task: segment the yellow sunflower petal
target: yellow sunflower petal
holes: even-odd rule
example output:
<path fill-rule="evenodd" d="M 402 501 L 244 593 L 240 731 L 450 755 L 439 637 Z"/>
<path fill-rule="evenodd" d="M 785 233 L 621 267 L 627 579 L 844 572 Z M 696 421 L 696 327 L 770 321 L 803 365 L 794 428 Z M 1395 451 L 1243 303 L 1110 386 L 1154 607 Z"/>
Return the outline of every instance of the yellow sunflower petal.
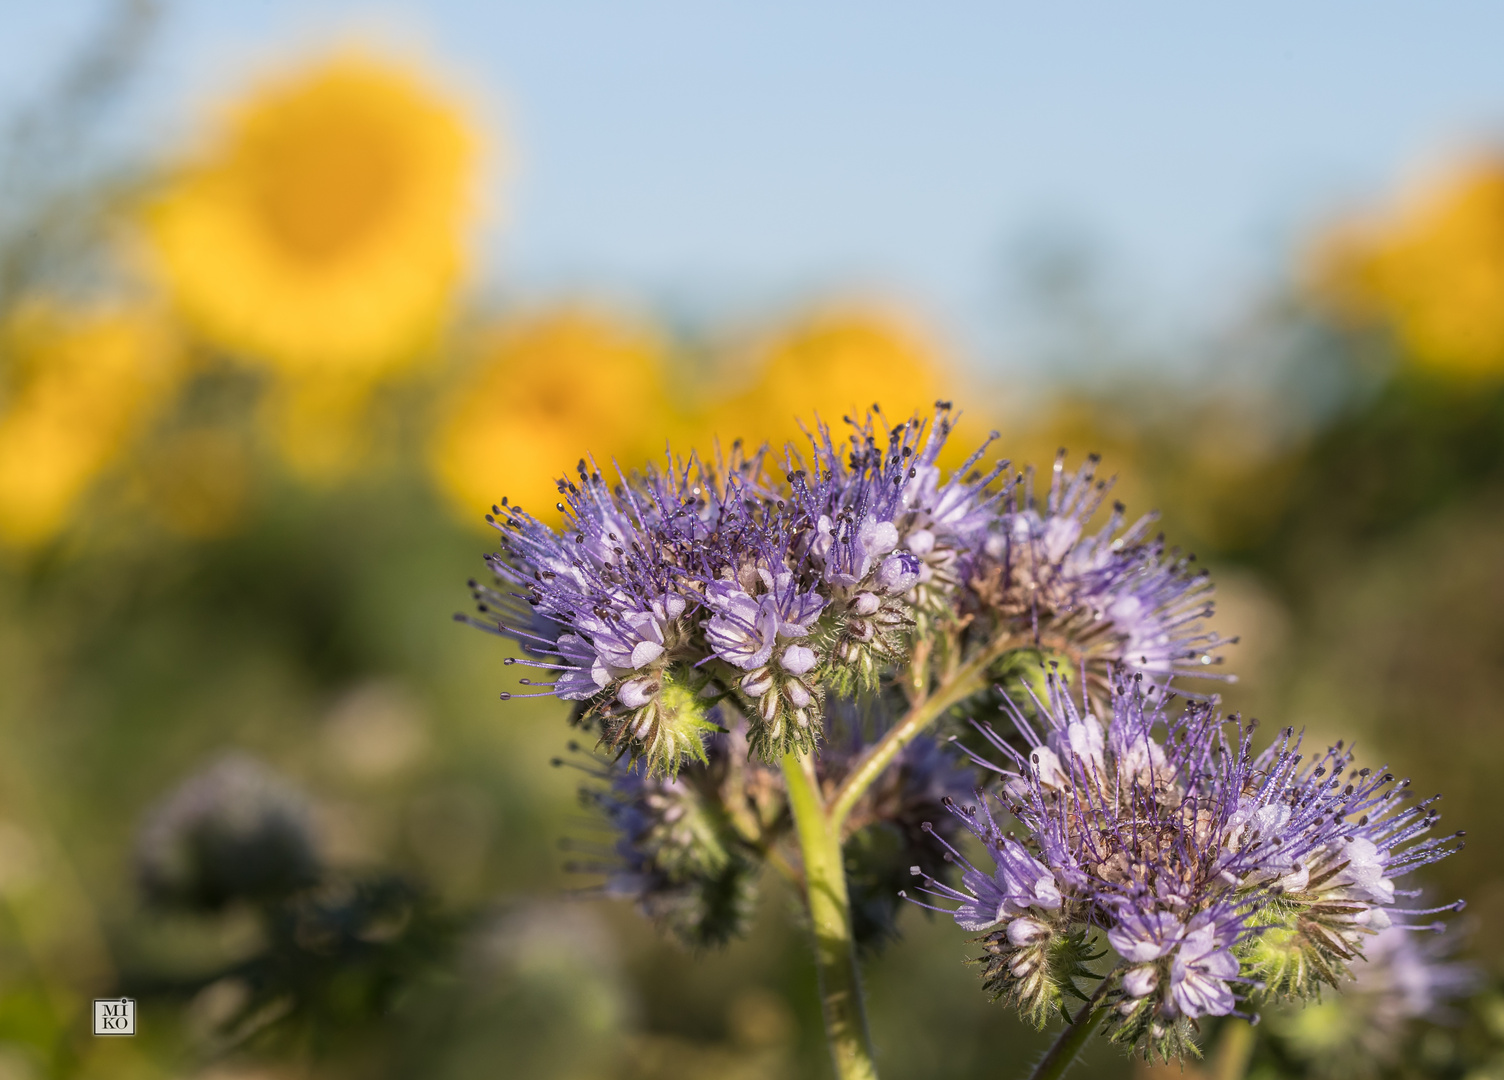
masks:
<path fill-rule="evenodd" d="M 1423 366 L 1456 374 L 1492 377 L 1504 372 L 1504 160 L 1484 159 L 1422 187 L 1391 214 L 1360 229 L 1349 225 L 1323 244 L 1316 294 L 1343 316 L 1368 321 L 1376 318 L 1389 323 L 1408 356 Z"/>
<path fill-rule="evenodd" d="M 958 383 L 936 347 L 911 321 L 894 312 L 873 308 L 850 307 L 821 311 L 774 334 L 751 350 L 749 363 L 757 373 L 753 386 L 709 411 L 706 435 L 725 443 L 739 436 L 754 445 L 768 440 L 776 449 L 788 441 L 804 444 L 798 421 L 812 426 L 817 416 L 832 427 L 838 439 L 844 438 L 843 415 L 862 416 L 877 403 L 893 423 L 918 413 L 928 419 L 938 398 L 953 396 Z M 983 434 L 986 424 L 978 422 L 974 430 Z M 965 440 L 956 443 L 958 453 Z"/>
<path fill-rule="evenodd" d="M 70 311 L 55 304 L 33 303 L 14 314 L 0 330 L 0 352 L 4 353 L 8 384 L 0 401 L 0 542 L 15 547 L 31 546 L 58 534 L 89 486 L 163 403 L 176 380 L 179 353 L 162 322 L 150 312 L 126 310 Z"/>
<path fill-rule="evenodd" d="M 645 457 L 661 452 L 665 427 L 664 388 L 665 347 L 652 330 L 600 311 L 570 306 L 497 327 L 482 336 L 475 369 L 448 401 L 434 440 L 432 462 L 441 485 L 466 517 L 474 521 L 504 494 L 540 518 L 555 519 L 558 494 L 553 478 L 571 475 L 579 458 L 592 453 L 604 471 L 617 459 L 625 470 L 637 467 Z"/>
<path fill-rule="evenodd" d="M 476 136 L 458 110 L 404 68 L 351 53 L 269 83 L 231 111 L 203 158 L 176 174 L 147 211 L 147 230 L 160 272 L 182 310 L 203 335 L 224 349 L 293 373 L 383 371 L 407 362 L 433 337 L 445 318 L 464 265 L 466 231 L 475 217 Z"/>

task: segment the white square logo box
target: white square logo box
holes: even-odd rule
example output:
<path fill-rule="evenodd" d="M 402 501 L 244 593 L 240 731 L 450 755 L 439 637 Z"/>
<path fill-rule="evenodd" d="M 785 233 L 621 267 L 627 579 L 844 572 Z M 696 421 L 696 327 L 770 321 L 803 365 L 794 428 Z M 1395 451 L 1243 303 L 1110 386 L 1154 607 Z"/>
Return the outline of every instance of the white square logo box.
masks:
<path fill-rule="evenodd" d="M 133 999 L 123 998 L 113 999 L 94 999 L 93 1004 L 93 1034 L 97 1036 L 129 1036 L 135 1034 L 136 1003 Z"/>

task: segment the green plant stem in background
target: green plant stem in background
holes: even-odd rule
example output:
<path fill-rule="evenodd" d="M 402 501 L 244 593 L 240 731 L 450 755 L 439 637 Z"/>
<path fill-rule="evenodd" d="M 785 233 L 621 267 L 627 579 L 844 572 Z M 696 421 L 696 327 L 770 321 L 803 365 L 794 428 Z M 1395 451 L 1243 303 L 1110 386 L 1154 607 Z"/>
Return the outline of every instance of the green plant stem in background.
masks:
<path fill-rule="evenodd" d="M 804 867 L 805 888 L 814 940 L 817 972 L 826 1032 L 838 1077 L 842 1080 L 876 1080 L 876 1072 L 862 1000 L 842 854 L 839 825 L 826 808 L 813 771 L 813 758 L 792 753 L 783 756 L 782 765 Z"/>
<path fill-rule="evenodd" d="M 1103 979 L 1089 1001 L 1084 1004 L 1076 1019 L 1063 1030 L 1030 1075 L 1029 1080 L 1058 1080 L 1074 1062 L 1088 1039 L 1106 1016 L 1107 1009 L 1097 1007 L 1098 1001 L 1111 980 L 1110 976 Z"/>
<path fill-rule="evenodd" d="M 999 659 L 1020 645 L 1012 636 L 1005 636 L 950 673 L 932 694 L 914 704 L 903 718 L 890 729 L 844 780 L 831 802 L 830 817 L 835 829 L 839 831 L 856 803 L 892 762 L 901 750 L 942 716 L 947 710 L 988 687 L 992 680 L 992 669 Z"/>
<path fill-rule="evenodd" d="M 1245 1074 L 1254 1049 L 1256 1039 L 1253 1025 L 1245 1020 L 1233 1018 L 1225 1021 L 1218 1041 L 1214 1059 L 1211 1063 L 1211 1080 L 1242 1080 Z"/>

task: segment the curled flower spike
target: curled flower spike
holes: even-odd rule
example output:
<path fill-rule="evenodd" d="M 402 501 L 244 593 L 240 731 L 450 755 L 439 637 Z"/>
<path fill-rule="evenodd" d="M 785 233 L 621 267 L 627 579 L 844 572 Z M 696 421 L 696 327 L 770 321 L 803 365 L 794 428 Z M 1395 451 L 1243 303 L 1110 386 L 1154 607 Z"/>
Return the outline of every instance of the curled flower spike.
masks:
<path fill-rule="evenodd" d="M 572 841 L 564 846 L 582 857 L 568 864 L 566 869 L 603 878 L 593 891 L 603 895 L 634 900 L 642 912 L 691 950 L 723 945 L 747 931 L 755 904 L 758 866 L 753 849 L 727 823 L 721 809 L 721 787 L 728 781 L 728 737 L 718 736 L 703 764 L 687 767 L 677 778 L 654 777 L 587 757 L 583 762 L 556 760 L 555 764 L 573 764 L 595 781 L 581 788 L 581 801 L 598 814 L 610 833 L 608 842 Z"/>
<path fill-rule="evenodd" d="M 1408 806 L 1395 794 L 1393 775 L 1352 766 L 1352 753 L 1339 745 L 1303 764 L 1297 735 L 1287 729 L 1265 752 L 1252 753 L 1251 726 L 1225 723 L 1211 703 L 1192 701 L 1175 711 L 1172 696 L 1142 675 L 1115 681 L 1105 730 L 1089 699 L 1072 697 L 1064 680 L 1051 676 L 1048 700 L 1036 700 L 1037 723 L 1013 706 L 1010 713 L 1025 750 L 979 724 L 1001 761 L 972 757 L 1002 779 L 1001 795 L 949 808 L 983 844 L 996 868 L 990 873 L 968 865 L 959 889 L 927 879 L 928 891 L 957 905 L 948 909 L 962 929 L 985 932 L 993 950 L 1050 935 L 1101 931 L 1119 959 L 1118 982 L 1106 998 L 1110 1036 L 1148 1052 L 1174 1057 L 1185 1052 L 1195 1018 L 1231 1014 L 1252 990 L 1260 1001 L 1279 996 L 1313 997 L 1322 983 L 1339 987 L 1374 936 L 1402 917 L 1448 910 L 1399 908 L 1395 878 L 1455 851 L 1454 838 L 1426 838 L 1436 818 L 1430 801 Z M 992 812 L 993 801 L 1004 807 L 1023 830 L 1019 837 L 1003 832 Z"/>
<path fill-rule="evenodd" d="M 1100 692 L 1107 691 L 1112 670 L 1139 671 L 1165 684 L 1177 676 L 1231 680 L 1213 669 L 1222 663 L 1219 650 L 1234 642 L 1206 629 L 1203 622 L 1211 613 L 1211 586 L 1206 572 L 1193 570 L 1194 558 L 1166 548 L 1163 537 L 1149 535 L 1157 515 L 1149 514 L 1128 525 L 1125 508 L 1118 502 L 1102 527 L 1092 534 L 1085 530 L 1106 496 L 1111 483 L 1095 478 L 1099 460 L 1094 454 L 1075 472 L 1066 471 L 1064 450 L 1054 462 L 1049 492 L 1042 502 L 1035 497 L 1032 470 L 1009 493 L 1008 508 L 984 540 L 970 582 L 981 612 L 993 618 L 1025 618 L 1041 643 L 1062 656 Z"/>

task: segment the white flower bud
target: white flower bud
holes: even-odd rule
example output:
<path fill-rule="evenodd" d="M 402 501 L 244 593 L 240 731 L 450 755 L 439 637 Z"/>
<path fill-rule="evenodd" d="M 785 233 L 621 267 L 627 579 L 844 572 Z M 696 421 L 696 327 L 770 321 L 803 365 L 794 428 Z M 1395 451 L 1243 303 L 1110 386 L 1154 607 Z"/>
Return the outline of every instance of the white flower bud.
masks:
<path fill-rule="evenodd" d="M 795 675 L 803 675 L 809 672 L 815 665 L 818 660 L 814 651 L 804 646 L 795 644 L 787 647 L 781 656 L 781 664 L 784 670 Z"/>
<path fill-rule="evenodd" d="M 883 590 L 891 595 L 898 595 L 908 591 L 918 581 L 919 562 L 911 552 L 901 551 L 893 554 L 883 561 L 876 575 L 877 583 Z"/>
<path fill-rule="evenodd" d="M 1153 965 L 1141 965 L 1129 969 L 1123 976 L 1123 990 L 1130 998 L 1143 998 L 1152 993 L 1157 987 L 1159 976 L 1157 968 Z"/>
<path fill-rule="evenodd" d="M 1009 922 L 1006 929 L 1008 941 L 1014 946 L 1022 947 L 1034 944 L 1048 937 L 1051 932 L 1050 927 L 1042 921 L 1026 916 L 1021 916 Z"/>
<path fill-rule="evenodd" d="M 766 668 L 760 668 L 743 677 L 740 686 L 751 698 L 762 698 L 772 689 L 775 681 L 772 673 Z"/>
<path fill-rule="evenodd" d="M 647 705 L 660 688 L 659 678 L 652 676 L 645 676 L 629 680 L 621 685 L 617 695 L 618 701 L 626 707 L 635 709 Z"/>

